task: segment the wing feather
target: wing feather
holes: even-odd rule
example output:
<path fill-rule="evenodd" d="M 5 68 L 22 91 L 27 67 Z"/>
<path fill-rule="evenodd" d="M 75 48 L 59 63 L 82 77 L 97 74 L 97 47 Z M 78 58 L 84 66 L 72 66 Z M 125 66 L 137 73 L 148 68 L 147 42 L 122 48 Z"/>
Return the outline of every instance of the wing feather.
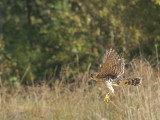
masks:
<path fill-rule="evenodd" d="M 118 55 L 116 51 L 113 49 L 109 49 L 108 51 L 107 49 L 103 59 L 103 63 L 101 64 L 100 71 L 98 75 L 98 76 L 104 78 L 102 77 L 110 76 L 116 78 L 120 76 L 124 73 L 124 64 L 125 66 L 124 61 L 124 59 Z"/>

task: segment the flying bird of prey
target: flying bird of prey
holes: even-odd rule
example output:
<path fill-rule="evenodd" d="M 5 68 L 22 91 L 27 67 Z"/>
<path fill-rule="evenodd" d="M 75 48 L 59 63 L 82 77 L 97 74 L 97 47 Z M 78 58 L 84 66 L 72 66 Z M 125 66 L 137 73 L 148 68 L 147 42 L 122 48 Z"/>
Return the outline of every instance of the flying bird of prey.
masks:
<path fill-rule="evenodd" d="M 108 102 L 109 100 L 109 96 L 108 96 L 110 92 L 111 93 L 115 94 L 114 93 L 114 89 L 113 86 L 118 86 L 124 84 L 136 86 L 141 84 L 142 78 L 123 78 L 122 76 L 124 73 L 124 66 L 125 68 L 124 58 L 123 58 L 120 56 L 118 54 L 114 49 L 109 49 L 108 51 L 107 49 L 103 59 L 103 63 L 100 65 L 100 69 L 98 73 L 96 74 L 92 74 L 91 77 L 92 79 L 97 81 L 100 82 L 104 82 L 109 89 L 109 92 L 106 96 L 104 100 L 106 101 L 104 102 Z"/>

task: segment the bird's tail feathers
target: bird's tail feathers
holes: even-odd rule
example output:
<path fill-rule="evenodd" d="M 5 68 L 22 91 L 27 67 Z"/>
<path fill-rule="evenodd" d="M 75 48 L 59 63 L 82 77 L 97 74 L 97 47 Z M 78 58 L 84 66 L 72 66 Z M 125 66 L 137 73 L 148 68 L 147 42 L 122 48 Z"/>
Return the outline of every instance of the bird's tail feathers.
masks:
<path fill-rule="evenodd" d="M 142 80 L 142 78 L 128 78 L 126 79 L 121 80 L 117 83 L 119 84 L 122 85 L 120 84 L 132 85 L 137 86 L 141 84 Z"/>

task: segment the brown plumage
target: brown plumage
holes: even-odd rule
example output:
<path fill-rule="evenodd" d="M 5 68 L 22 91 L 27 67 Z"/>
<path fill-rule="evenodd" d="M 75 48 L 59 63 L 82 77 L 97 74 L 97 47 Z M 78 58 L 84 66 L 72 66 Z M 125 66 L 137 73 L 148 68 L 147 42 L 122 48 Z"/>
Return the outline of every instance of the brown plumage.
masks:
<path fill-rule="evenodd" d="M 100 69 L 98 73 L 98 74 L 93 75 L 91 76 L 92 78 L 93 79 L 97 81 L 105 82 L 107 86 L 112 93 L 114 93 L 114 90 L 112 86 L 117 85 L 115 86 L 123 84 L 138 86 L 137 85 L 141 84 L 142 79 L 140 78 L 130 78 L 132 79 L 127 78 L 123 78 L 122 76 L 124 72 L 125 63 L 124 62 L 124 58 L 123 58 L 120 56 L 118 54 L 114 49 L 109 49 L 108 51 L 107 49 L 103 59 L 103 63 L 100 65 Z"/>
<path fill-rule="evenodd" d="M 123 79 L 116 82 L 118 85 L 122 84 L 131 85 L 137 86 L 141 84 L 141 80 L 143 79 L 139 78 L 125 78 L 127 79 Z"/>
<path fill-rule="evenodd" d="M 107 52 L 107 49 L 105 55 L 103 59 L 103 62 L 100 68 L 100 71 L 97 76 L 98 77 L 102 78 L 109 77 L 113 79 L 117 78 L 118 77 L 124 73 L 124 59 L 119 56 L 115 50 L 111 49 L 109 50 Z"/>

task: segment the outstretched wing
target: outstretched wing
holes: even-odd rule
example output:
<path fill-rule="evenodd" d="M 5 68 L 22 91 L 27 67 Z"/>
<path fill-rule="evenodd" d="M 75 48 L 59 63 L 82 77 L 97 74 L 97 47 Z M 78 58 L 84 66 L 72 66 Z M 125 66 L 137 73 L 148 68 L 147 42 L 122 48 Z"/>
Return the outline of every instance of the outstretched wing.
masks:
<path fill-rule="evenodd" d="M 116 78 L 120 76 L 124 73 L 124 59 L 120 57 L 114 49 L 109 49 L 111 50 L 106 50 L 106 52 L 104 56 L 102 65 L 100 67 L 100 72 L 98 74 L 99 77 L 105 77 L 110 76 L 112 78 Z"/>

